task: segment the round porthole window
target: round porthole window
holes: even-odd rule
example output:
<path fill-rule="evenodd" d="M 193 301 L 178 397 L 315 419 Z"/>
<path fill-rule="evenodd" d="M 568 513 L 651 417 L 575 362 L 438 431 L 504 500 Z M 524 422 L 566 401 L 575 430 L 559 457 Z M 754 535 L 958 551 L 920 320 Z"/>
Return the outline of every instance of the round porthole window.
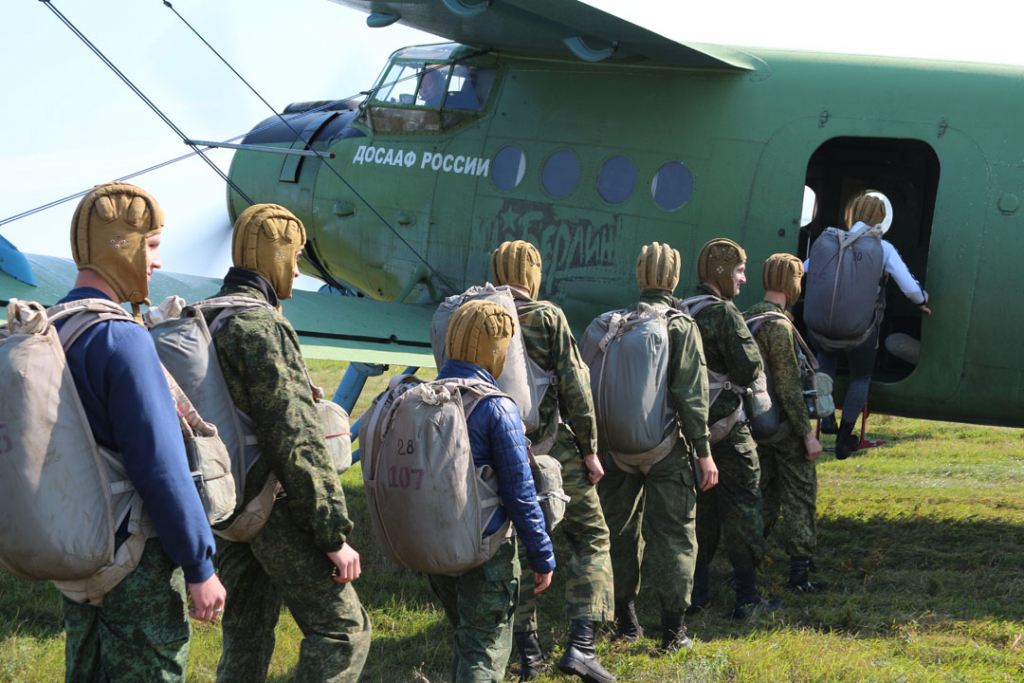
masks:
<path fill-rule="evenodd" d="M 500 150 L 493 159 L 490 173 L 493 182 L 500 190 L 512 190 L 520 184 L 525 174 L 525 156 L 522 150 L 515 146 L 507 146 Z"/>
<path fill-rule="evenodd" d="M 652 181 L 651 187 L 652 197 L 658 206 L 668 211 L 677 209 L 684 205 L 692 195 L 694 187 L 694 178 L 692 173 L 686 165 L 680 162 L 669 162 L 660 167 Z"/>
<path fill-rule="evenodd" d="M 560 150 L 551 155 L 545 163 L 542 174 L 543 187 L 554 197 L 562 197 L 568 195 L 577 185 L 580 174 L 580 168 L 578 160 L 572 152 L 565 150 Z"/>
<path fill-rule="evenodd" d="M 636 168 L 632 161 L 626 157 L 616 156 L 606 161 L 599 172 L 598 181 L 598 192 L 605 201 L 615 204 L 621 203 L 630 197 L 635 188 L 637 175 Z"/>

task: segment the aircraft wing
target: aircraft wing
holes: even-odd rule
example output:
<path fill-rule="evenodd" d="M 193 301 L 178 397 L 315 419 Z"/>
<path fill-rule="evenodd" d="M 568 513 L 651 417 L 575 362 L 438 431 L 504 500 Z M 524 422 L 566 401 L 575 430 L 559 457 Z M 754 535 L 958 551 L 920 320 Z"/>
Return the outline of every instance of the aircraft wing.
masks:
<path fill-rule="evenodd" d="M 435 307 L 394 303 L 296 290 L 292 298 L 283 303 L 284 313 L 298 333 L 305 358 L 340 360 L 432 368 L 435 364 L 430 346 L 429 331 Z M 4 309 L 11 298 L 35 301 L 47 306 L 54 304 L 68 292 L 78 275 L 74 262 L 63 258 L 26 254 L 38 285 L 31 286 L 0 271 L 0 323 L 6 323 Z M 151 279 L 151 300 L 156 304 L 172 293 L 192 302 L 212 296 L 220 289 L 220 279 L 158 272 Z"/>
<path fill-rule="evenodd" d="M 396 22 L 464 44 L 506 52 L 556 57 L 576 57 L 589 61 L 599 61 L 606 58 L 623 59 L 642 57 L 661 64 L 684 67 L 732 70 L 752 70 L 759 61 L 742 51 L 723 46 L 675 41 L 577 0 L 330 0 L 336 3 L 369 13 L 368 24 L 384 26 L 398 17 Z"/>

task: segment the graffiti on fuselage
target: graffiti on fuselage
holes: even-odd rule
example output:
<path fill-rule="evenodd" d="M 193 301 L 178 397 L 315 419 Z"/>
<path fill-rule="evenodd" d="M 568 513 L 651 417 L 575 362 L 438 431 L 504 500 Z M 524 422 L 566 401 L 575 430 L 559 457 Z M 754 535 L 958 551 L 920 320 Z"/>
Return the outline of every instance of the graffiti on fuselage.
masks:
<path fill-rule="evenodd" d="M 575 280 L 608 282 L 616 277 L 616 273 L 623 265 L 617 255 L 622 228 L 619 217 L 605 214 L 596 222 L 587 216 L 582 216 L 580 209 L 560 209 L 547 204 L 518 200 L 506 200 L 501 209 L 491 220 L 491 241 L 495 246 L 505 241 L 519 239 L 531 242 L 539 249 L 543 262 L 541 297 L 550 297 L 559 291 L 561 284 L 570 279 Z"/>

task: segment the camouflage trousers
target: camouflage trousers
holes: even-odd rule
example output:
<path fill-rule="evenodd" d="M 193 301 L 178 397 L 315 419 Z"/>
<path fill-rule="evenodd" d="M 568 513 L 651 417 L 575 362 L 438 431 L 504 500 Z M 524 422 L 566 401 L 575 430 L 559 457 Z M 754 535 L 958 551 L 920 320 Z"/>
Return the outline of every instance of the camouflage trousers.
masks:
<path fill-rule="evenodd" d="M 440 600 L 449 621 L 455 628 L 451 674 L 451 683 L 496 683 L 503 680 L 512 647 L 513 620 L 519 589 L 517 547 L 513 538 L 501 544 L 497 552 L 486 563 L 458 576 L 428 575 L 431 587 Z"/>
<path fill-rule="evenodd" d="M 102 606 L 82 604 L 63 598 L 64 625 L 66 633 L 66 667 L 65 680 L 69 683 L 103 683 L 121 681 L 175 683 L 185 679 L 190 630 L 186 609 L 185 581 L 181 569 L 176 567 L 157 539 L 147 541 L 138 567 L 104 597 Z"/>
<path fill-rule="evenodd" d="M 792 435 L 776 444 L 770 445 L 757 445 L 761 471 L 760 484 L 764 508 L 764 537 L 768 537 L 777 523 L 781 512 L 782 519 L 776 537 L 786 553 L 792 557 L 809 557 L 813 555 L 816 544 L 816 499 L 817 489 L 816 462 L 806 460 L 806 451 L 800 435 Z"/>
<path fill-rule="evenodd" d="M 615 600 L 621 605 L 635 600 L 641 588 L 641 573 L 646 574 L 662 610 L 681 615 L 689 605 L 697 550 L 695 527 L 695 511 L 696 499 L 693 469 L 686 442 L 681 438 L 670 453 L 651 468 L 647 474 L 625 472 L 618 467 L 609 455 L 601 454 L 606 474 L 598 486 L 611 536 L 611 556 L 613 568 Z"/>
<path fill-rule="evenodd" d="M 719 483 L 707 492 L 697 492 L 697 540 L 699 549 L 698 562 L 709 565 L 715 556 L 720 538 L 724 536 L 726 548 L 733 568 L 744 571 L 758 568 L 764 556 L 764 545 L 759 463 L 756 446 L 745 423 L 738 423 L 724 439 L 712 447 L 712 456 L 719 471 Z"/>
<path fill-rule="evenodd" d="M 562 521 L 557 528 L 568 542 L 569 559 L 557 558 L 559 571 L 566 577 L 566 618 L 601 622 L 612 619 L 614 606 L 612 569 L 609 533 L 597 488 L 588 480 L 587 471 L 572 434 L 564 424 L 560 424 L 555 442 L 549 454 L 562 464 L 563 490 L 570 498 Z M 538 630 L 536 611 L 537 596 L 533 595 L 534 581 L 521 581 L 519 604 L 515 618 L 515 632 Z M 522 575 L 533 576 L 523 553 Z"/>
<path fill-rule="evenodd" d="M 275 644 L 275 628 L 283 605 L 287 606 L 303 634 L 298 661 L 291 678 L 298 683 L 358 681 L 369 650 L 371 631 L 369 619 L 351 583 L 337 583 L 332 579 L 333 564 L 324 552 L 314 546 L 311 534 L 293 523 L 284 505 L 279 504 L 274 507 L 265 526 L 249 544 L 217 540 L 218 573 L 227 591 L 227 600 L 222 622 L 223 649 L 217 672 L 217 683 L 261 683 L 265 681 Z"/>

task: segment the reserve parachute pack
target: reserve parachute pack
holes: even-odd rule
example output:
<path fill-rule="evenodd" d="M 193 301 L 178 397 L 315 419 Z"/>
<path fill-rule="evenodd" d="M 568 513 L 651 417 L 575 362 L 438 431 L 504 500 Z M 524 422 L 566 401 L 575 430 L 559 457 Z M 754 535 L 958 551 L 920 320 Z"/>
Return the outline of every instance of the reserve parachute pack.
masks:
<path fill-rule="evenodd" d="M 581 353 L 589 368 L 600 442 L 620 468 L 627 472 L 648 472 L 651 467 L 668 455 L 679 436 L 676 409 L 669 396 L 667 376 L 670 353 L 668 331 L 669 321 L 684 314 L 666 306 L 651 305 L 641 302 L 633 312 L 625 309 L 608 312 L 596 318 L 587 328 L 582 338 Z"/>
<path fill-rule="evenodd" d="M 501 505 L 496 474 L 490 466 L 476 467 L 471 450 L 466 421 L 482 398 L 506 395 L 483 380 L 449 379 L 422 382 L 410 375 L 393 377 L 387 389 L 375 398 L 360 426 L 363 477 L 372 529 L 385 556 L 406 568 L 430 574 L 459 575 L 487 561 L 512 532 L 508 519 L 493 535 L 482 535 Z"/>
<path fill-rule="evenodd" d="M 731 391 L 741 397 L 741 403 L 734 412 L 711 425 L 709 443 L 715 445 L 729 434 L 737 422 L 744 419 L 751 421 L 765 419 L 772 409 L 772 403 L 768 388 L 768 382 L 765 372 L 760 373 L 749 387 L 743 386 L 733 382 L 727 373 L 719 373 L 706 366 L 709 386 L 709 407 L 713 405 L 723 391 Z M 677 307 L 694 317 L 702 310 L 713 303 L 724 300 L 712 295 L 698 295 L 678 302 Z"/>
<path fill-rule="evenodd" d="M 807 284 L 803 311 L 804 321 L 813 338 L 826 351 L 849 350 L 863 343 L 880 321 L 884 302 L 883 292 L 879 285 L 884 275 L 884 254 L 880 230 L 866 227 L 852 233 L 833 228 L 825 229 L 813 244 L 808 261 Z"/>
<path fill-rule="evenodd" d="M 65 303 L 46 310 L 38 304 L 12 299 L 7 308 L 7 329 L 0 331 L 0 490 L 0 565 L 24 579 L 51 580 L 69 600 L 99 605 L 105 595 L 138 566 L 146 540 L 156 533 L 127 475 L 121 455 L 97 445 L 65 358 L 65 351 L 93 325 L 110 320 L 134 322 L 131 315 L 107 299 L 86 299 Z M 114 535 L 127 518 L 129 537 L 118 546 Z M 58 334 L 52 323 L 65 320 Z"/>
<path fill-rule="evenodd" d="M 248 542 L 260 531 L 267 520 L 281 486 L 276 476 L 271 473 L 258 495 L 243 506 L 246 477 L 261 455 L 251 419 L 235 406 L 222 373 L 213 340 L 217 331 L 232 315 L 255 310 L 275 310 L 269 303 L 249 297 L 225 296 L 206 300 L 187 306 L 182 302 L 167 307 L 150 330 L 162 363 L 184 393 L 206 420 L 215 425 L 229 455 L 231 479 L 237 495 L 226 518 L 213 528 L 215 534 L 232 541 Z M 324 394 L 310 382 L 327 443 L 337 472 L 344 472 L 351 464 L 351 435 L 347 413 L 335 403 L 321 400 Z M 210 502 L 217 510 L 227 506 L 227 497 Z M 200 461 L 195 468 L 201 471 L 209 464 Z M 214 314 L 209 324 L 206 318 L 208 311 Z"/>
<path fill-rule="evenodd" d="M 498 388 L 512 399 L 520 410 L 526 433 L 532 433 L 540 427 L 539 407 L 549 387 L 557 382 L 556 373 L 543 370 L 527 355 L 517 312 L 518 306 L 531 299 L 514 288 L 505 285 L 497 287 L 487 282 L 483 287 L 475 286 L 460 294 L 447 297 L 439 306 L 432 320 L 430 337 L 434 356 L 439 372 L 447 358 L 445 352 L 446 334 L 451 316 L 462 304 L 475 300 L 491 301 L 500 305 L 510 314 L 514 323 L 514 333 L 507 350 L 505 363 L 501 377 L 496 379 Z M 538 451 L 543 452 L 550 448 L 550 444 L 538 444 Z"/>
<path fill-rule="evenodd" d="M 826 374 L 818 372 L 818 365 L 813 353 L 788 316 L 781 312 L 767 311 L 747 318 L 746 323 L 755 339 L 762 326 L 770 320 L 784 321 L 792 331 L 796 344 L 796 354 L 801 380 L 803 397 L 808 409 L 810 419 L 822 419 L 834 413 L 835 406 L 832 397 L 832 379 Z M 750 420 L 751 434 L 758 443 L 769 444 L 777 443 L 788 437 L 791 432 L 790 424 L 782 418 L 777 402 L 773 400 L 770 410 L 759 418 Z M 774 387 L 767 361 L 764 368 L 769 394 L 774 396 Z"/>

